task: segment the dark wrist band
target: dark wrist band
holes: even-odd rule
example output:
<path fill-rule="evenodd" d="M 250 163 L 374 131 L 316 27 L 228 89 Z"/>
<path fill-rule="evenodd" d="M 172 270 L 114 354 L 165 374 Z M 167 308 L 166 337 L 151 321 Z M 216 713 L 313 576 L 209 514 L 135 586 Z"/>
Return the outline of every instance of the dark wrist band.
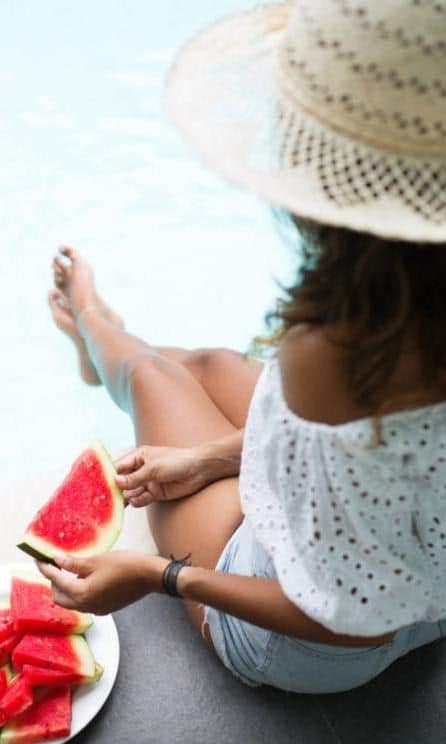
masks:
<path fill-rule="evenodd" d="M 176 597 L 182 597 L 177 588 L 177 581 L 179 573 L 184 566 L 190 566 L 191 564 L 190 558 L 192 554 L 189 554 L 182 559 L 176 559 L 171 555 L 171 560 L 164 569 L 162 577 L 162 585 L 165 591 L 169 596 Z"/>

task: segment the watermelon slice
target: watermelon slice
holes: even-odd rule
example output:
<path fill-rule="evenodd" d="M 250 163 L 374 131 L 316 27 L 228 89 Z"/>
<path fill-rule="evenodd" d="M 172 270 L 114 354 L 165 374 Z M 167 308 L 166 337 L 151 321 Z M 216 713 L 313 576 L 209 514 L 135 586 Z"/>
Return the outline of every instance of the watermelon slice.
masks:
<path fill-rule="evenodd" d="M 15 630 L 24 633 L 29 632 L 33 633 L 40 632 L 62 634 L 83 633 L 92 625 L 93 619 L 91 615 L 63 608 L 57 605 L 53 601 L 49 582 L 42 577 L 28 577 L 24 576 L 13 576 L 11 587 L 11 612 Z"/>
<path fill-rule="evenodd" d="M 93 681 L 93 678 L 86 678 L 77 674 L 30 665 L 24 664 L 22 668 L 22 673 L 31 687 L 64 687 L 76 685 Z"/>
<path fill-rule="evenodd" d="M 122 528 L 124 505 L 122 493 L 115 481 L 116 472 L 110 455 L 100 443 L 95 443 L 78 457 L 66 478 L 46 504 L 42 507 L 28 527 L 23 538 L 18 547 L 37 559 L 53 562 L 58 552 L 80 556 L 87 556 L 101 553 L 110 549 L 118 537 Z"/>
<path fill-rule="evenodd" d="M 96 663 L 93 677 L 82 675 L 26 664 L 22 666 L 22 673 L 26 678 L 31 687 L 57 687 L 76 686 L 82 684 L 88 684 L 98 681 L 101 677 L 103 673 L 103 669 L 100 665 Z"/>
<path fill-rule="evenodd" d="M 69 688 L 53 688 L 36 691 L 34 704 L 25 712 L 3 728 L 0 734 L 0 744 L 32 744 L 57 738 L 61 738 L 69 735 L 71 726 L 71 692 Z"/>
<path fill-rule="evenodd" d="M 15 669 L 21 672 L 23 665 L 28 664 L 75 674 L 92 678 L 95 674 L 95 660 L 85 638 L 79 635 L 59 636 L 51 634 L 26 634 L 15 648 L 12 654 L 12 661 Z"/>
<path fill-rule="evenodd" d="M 8 721 L 14 718 L 31 706 L 33 702 L 33 692 L 31 687 L 25 677 L 19 675 L 10 683 L 0 699 L 0 726 L 2 726 Z"/>

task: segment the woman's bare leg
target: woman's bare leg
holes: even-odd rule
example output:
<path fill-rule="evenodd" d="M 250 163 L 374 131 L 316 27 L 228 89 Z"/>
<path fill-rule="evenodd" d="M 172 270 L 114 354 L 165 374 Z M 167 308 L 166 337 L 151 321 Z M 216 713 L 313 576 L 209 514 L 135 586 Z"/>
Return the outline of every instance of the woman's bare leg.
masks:
<path fill-rule="evenodd" d="M 85 313 L 82 328 L 89 352 L 93 352 L 97 368 L 107 371 L 102 376 L 113 399 L 130 413 L 134 425 L 136 442 L 167 446 L 192 446 L 230 433 L 236 430 L 210 399 L 200 384 L 181 364 L 158 355 L 154 352 L 134 355 L 133 337 L 126 339 L 124 334 L 93 313 Z M 215 567 L 222 550 L 242 519 L 237 478 L 218 481 L 190 497 L 170 502 L 155 503 L 148 510 L 150 529 L 160 554 L 180 556 L 191 553 L 194 564 L 210 568 Z M 203 622 L 204 610 L 198 604 L 189 602 L 187 609 L 194 626 L 199 630 Z"/>
<path fill-rule="evenodd" d="M 259 362 L 246 358 L 242 353 L 222 348 L 189 350 L 175 347 L 154 347 L 135 337 L 131 337 L 142 353 L 156 353 L 167 359 L 180 363 L 194 376 L 217 406 L 235 427 L 241 428 L 244 424 L 252 393 L 263 365 Z M 64 254 L 70 261 L 56 255 L 54 262 L 54 279 L 56 288 L 49 293 L 49 303 L 56 325 L 73 340 L 78 352 L 81 377 L 89 384 L 101 384 L 102 380 L 88 351 L 85 341 L 78 330 L 72 310 L 68 290 L 71 274 L 71 258 L 77 255 L 71 248 L 63 248 Z M 101 315 L 111 324 L 123 329 L 124 325 L 121 317 L 114 312 L 97 293 L 94 284 L 92 271 L 84 261 L 78 257 L 84 267 L 83 272 L 88 276 L 89 290 L 89 303 L 97 307 Z"/>
<path fill-rule="evenodd" d="M 73 254 L 73 266 L 67 283 L 66 292 L 80 333 L 96 369 L 114 401 L 132 416 L 137 443 L 177 446 L 190 446 L 231 433 L 236 429 L 209 396 L 187 366 L 160 354 L 109 321 L 96 306 L 86 265 Z M 161 555 L 192 553 L 194 564 L 213 568 L 227 541 L 242 520 L 237 478 L 230 478 L 215 483 L 190 497 L 181 500 L 151 505 L 149 517 L 152 532 Z M 203 616 L 203 609 L 194 603 L 187 603 L 187 608 L 194 625 L 199 629 Z M 243 426 L 247 408 L 243 405 L 242 410 L 233 412 Z"/>
<path fill-rule="evenodd" d="M 177 360 L 191 372 L 204 388 L 210 398 L 236 428 L 242 428 L 245 424 L 247 413 L 254 389 L 263 366 L 260 362 L 247 358 L 241 353 L 227 349 L 214 349 L 200 349 L 189 352 L 182 351 L 182 355 L 177 356 Z M 165 350 L 161 348 L 159 352 L 164 353 Z"/>
<path fill-rule="evenodd" d="M 48 302 L 56 326 L 72 340 L 77 350 L 80 376 L 88 385 L 100 385 L 101 381 L 93 364 L 90 359 L 83 339 L 78 331 L 68 297 L 65 296 L 66 281 L 70 271 L 70 265 L 65 262 L 61 254 L 55 257 L 53 261 L 54 280 L 55 288 L 48 293 Z M 105 318 L 115 325 L 122 328 L 123 324 L 122 318 L 118 315 L 103 301 L 95 291 L 95 302 Z"/>

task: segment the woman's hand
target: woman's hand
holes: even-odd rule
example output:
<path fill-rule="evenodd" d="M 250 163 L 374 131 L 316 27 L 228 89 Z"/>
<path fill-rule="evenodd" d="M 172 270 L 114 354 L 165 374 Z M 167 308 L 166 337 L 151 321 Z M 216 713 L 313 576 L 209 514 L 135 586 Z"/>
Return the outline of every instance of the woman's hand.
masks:
<path fill-rule="evenodd" d="M 162 591 L 162 574 L 169 561 L 159 556 L 141 554 L 128 551 L 115 551 L 101 555 L 85 558 L 61 557 L 55 559 L 59 567 L 47 563 L 36 562 L 40 572 L 52 582 L 53 601 L 65 608 L 88 612 L 98 615 L 104 615 L 122 608 L 154 591 Z"/>
<path fill-rule="evenodd" d="M 120 458 L 114 463 L 119 474 L 115 481 L 123 489 L 125 501 L 136 507 L 144 506 L 154 501 L 178 499 L 195 493 L 211 483 L 224 478 L 237 476 L 239 472 L 244 430 L 240 428 L 227 435 L 193 447 L 179 448 L 143 445 Z"/>
<path fill-rule="evenodd" d="M 122 488 L 126 502 L 135 507 L 145 506 L 155 501 L 171 500 L 181 498 L 192 494 L 203 488 L 215 479 L 215 473 L 201 455 L 200 448 L 153 447 L 144 445 L 137 448 L 117 461 L 115 465 L 118 475 L 116 479 L 117 484 Z"/>

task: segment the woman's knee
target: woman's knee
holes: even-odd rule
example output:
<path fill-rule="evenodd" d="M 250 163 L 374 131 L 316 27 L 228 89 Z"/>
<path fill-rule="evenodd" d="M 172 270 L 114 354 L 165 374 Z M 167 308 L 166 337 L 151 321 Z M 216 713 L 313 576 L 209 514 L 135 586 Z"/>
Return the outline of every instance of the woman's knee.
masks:
<path fill-rule="evenodd" d="M 197 349 L 185 352 L 185 356 L 181 361 L 183 365 L 197 380 L 203 384 L 210 376 L 214 376 L 216 372 L 220 372 L 226 368 L 236 360 L 240 361 L 244 358 L 240 353 L 226 348 L 199 348 Z"/>
<path fill-rule="evenodd" d="M 176 362 L 154 350 L 149 349 L 128 359 L 123 362 L 123 377 L 127 383 L 130 391 L 137 391 L 142 385 L 146 385 L 148 380 L 158 374 L 171 376 L 181 374 L 185 370 L 199 382 L 205 386 L 206 381 L 213 379 L 216 375 L 225 371 L 236 361 L 240 362 L 244 357 L 238 352 L 224 348 L 200 348 L 184 352 L 184 356 Z"/>
<path fill-rule="evenodd" d="M 122 362 L 121 379 L 121 384 L 129 399 L 135 398 L 140 394 L 147 394 L 148 386 L 152 389 L 156 386 L 156 381 L 159 376 L 164 376 L 169 372 L 168 367 L 173 364 L 162 357 L 157 353 L 149 349 L 126 359 Z"/>
<path fill-rule="evenodd" d="M 154 350 L 148 349 L 145 351 L 130 357 L 123 362 L 123 375 L 130 389 L 137 388 L 147 383 L 148 379 L 152 378 L 159 374 L 165 375 L 172 372 L 172 367 L 179 368 L 176 363 L 164 357 Z"/>

